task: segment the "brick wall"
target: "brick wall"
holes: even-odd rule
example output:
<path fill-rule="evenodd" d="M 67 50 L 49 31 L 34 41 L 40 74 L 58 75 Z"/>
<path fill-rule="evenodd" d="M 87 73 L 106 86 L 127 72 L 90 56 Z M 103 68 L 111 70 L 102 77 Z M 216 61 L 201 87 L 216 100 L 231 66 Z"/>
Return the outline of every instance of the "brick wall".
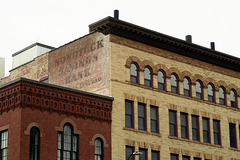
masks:
<path fill-rule="evenodd" d="M 21 79 L 13 82 L 5 86 L 0 89 L 0 131 L 8 130 L 8 140 L 7 155 L 8 160 L 16 160 L 14 159 L 29 160 L 30 129 L 33 127 L 37 127 L 40 131 L 40 160 L 51 160 L 57 158 L 57 133 L 63 131 L 64 124 L 69 123 L 73 126 L 73 133 L 78 135 L 79 143 L 78 147 L 79 159 L 94 159 L 94 142 L 96 138 L 100 138 L 103 140 L 104 152 L 104 159 L 109 160 L 111 159 L 111 118 L 112 98 L 101 96 L 71 89 L 67 89 L 22 78 Z"/>
<path fill-rule="evenodd" d="M 135 147 L 135 152 L 140 148 L 147 149 L 149 160 L 151 157 L 151 150 L 155 150 L 160 152 L 160 159 L 170 159 L 170 153 L 179 154 L 180 160 L 182 155 L 193 157 L 197 157 L 216 160 L 223 159 L 236 159 L 240 157 L 239 134 L 237 130 L 237 137 L 238 149 L 230 148 L 229 135 L 229 123 L 232 117 L 237 127 L 239 123 L 240 110 L 230 107 L 230 97 L 229 93 L 232 88 L 236 90 L 239 96 L 240 81 L 239 78 L 239 73 L 217 66 L 186 57 L 164 50 L 112 35 L 110 36 L 111 46 L 111 94 L 114 98 L 113 106 L 112 133 L 112 159 L 117 160 L 124 159 L 126 145 Z M 211 143 L 204 143 L 202 139 L 202 122 L 200 122 L 200 142 L 193 141 L 191 136 L 191 115 L 198 115 L 200 120 L 205 117 L 210 119 L 210 131 Z M 125 99 L 130 100 L 134 102 L 134 117 L 135 127 L 131 129 L 125 127 Z M 138 130 L 138 102 L 146 104 L 147 124 L 147 131 Z M 158 107 L 159 123 L 160 133 L 151 133 L 150 128 L 150 105 Z M 178 138 L 169 136 L 169 109 L 177 111 Z M 185 139 L 181 138 L 180 117 L 181 112 L 187 113 L 189 121 L 189 139 Z M 213 130 L 212 119 L 220 120 L 221 135 L 222 145 L 213 145 Z M 130 65 L 133 61 L 139 64 L 139 68 L 140 84 L 136 85 L 130 82 Z M 157 73 L 159 69 L 163 69 L 166 73 L 166 77 L 167 91 L 160 91 L 157 87 Z M 144 86 L 144 67 L 148 65 L 153 69 L 153 88 Z M 179 78 L 179 94 L 175 94 L 171 93 L 170 77 L 172 73 L 176 73 Z M 184 76 L 190 77 L 192 89 L 192 97 L 187 97 L 183 95 L 183 80 Z M 197 79 L 202 80 L 204 85 L 204 100 L 197 100 L 196 95 L 195 84 Z M 210 81 L 215 87 L 216 103 L 209 103 L 207 97 L 207 85 Z M 219 105 L 218 89 L 221 85 L 225 87 L 227 92 L 227 106 Z M 240 100 L 238 95 L 238 103 Z"/>
<path fill-rule="evenodd" d="M 32 61 L 15 69 L 11 71 L 9 76 L 4 78 L 0 83 L 0 84 L 4 84 L 19 78 L 22 77 L 31 79 L 39 81 L 44 78 L 48 77 L 48 53 L 46 53 L 42 55 L 38 57 L 37 57 Z"/>

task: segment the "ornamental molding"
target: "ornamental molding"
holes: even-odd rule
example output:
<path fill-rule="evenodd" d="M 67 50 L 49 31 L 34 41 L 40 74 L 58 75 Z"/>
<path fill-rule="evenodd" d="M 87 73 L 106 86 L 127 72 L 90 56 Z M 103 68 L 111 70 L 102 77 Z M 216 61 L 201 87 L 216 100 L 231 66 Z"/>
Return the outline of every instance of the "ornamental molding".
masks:
<path fill-rule="evenodd" d="M 68 116 L 75 116 L 76 118 L 80 118 L 111 122 L 111 118 L 112 104 L 113 98 L 86 92 L 71 89 L 53 85 L 42 82 L 39 82 L 23 78 L 19 79 L 11 82 L 1 87 L 0 88 L 0 114 L 7 112 L 16 108 L 31 108 L 32 110 L 37 109 L 43 112 L 46 111 L 51 113 L 54 112 L 60 114 L 64 114 Z"/>
<path fill-rule="evenodd" d="M 111 17 L 107 17 L 94 23 L 89 25 L 90 32 L 100 32 L 106 35 L 110 34 L 118 36 L 135 41 L 155 47 L 179 54 L 185 56 L 205 62 L 215 65 L 230 69 L 239 72 L 240 70 L 240 58 L 235 57 L 215 50 L 208 48 L 192 43 L 173 37 L 151 30 L 137 25 L 133 24 Z"/>

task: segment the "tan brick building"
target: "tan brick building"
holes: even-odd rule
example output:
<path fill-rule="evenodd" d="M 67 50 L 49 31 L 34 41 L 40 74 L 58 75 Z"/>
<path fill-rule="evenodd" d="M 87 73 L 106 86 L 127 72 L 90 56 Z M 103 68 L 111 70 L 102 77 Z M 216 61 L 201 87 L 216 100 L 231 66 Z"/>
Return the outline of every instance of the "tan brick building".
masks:
<path fill-rule="evenodd" d="M 91 33 L 38 57 L 32 62 L 11 71 L 11 75 L 0 82 L 5 83 L 20 77 L 30 78 L 39 81 L 48 79 L 48 83 L 96 93 L 113 97 L 111 133 L 111 154 L 112 160 L 120 160 L 127 159 L 134 151 L 139 151 L 144 154 L 137 156 L 132 155 L 130 158 L 140 159 L 159 160 L 175 159 L 184 160 L 240 160 L 240 154 L 240 73 L 240 59 L 223 53 L 194 44 L 190 41 L 181 40 L 111 17 L 107 17 L 90 25 Z"/>

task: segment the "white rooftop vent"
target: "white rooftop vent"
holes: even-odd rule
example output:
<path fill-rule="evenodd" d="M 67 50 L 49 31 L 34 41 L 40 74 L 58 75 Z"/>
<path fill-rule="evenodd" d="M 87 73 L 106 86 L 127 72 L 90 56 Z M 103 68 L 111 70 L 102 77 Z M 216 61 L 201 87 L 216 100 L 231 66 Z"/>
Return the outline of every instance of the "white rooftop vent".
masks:
<path fill-rule="evenodd" d="M 35 43 L 31 45 L 13 54 L 12 55 L 13 59 L 12 60 L 12 69 L 14 69 L 31 61 L 35 58 L 45 53 L 50 51 L 51 50 L 55 48 L 50 46 L 49 46 L 39 43 Z"/>

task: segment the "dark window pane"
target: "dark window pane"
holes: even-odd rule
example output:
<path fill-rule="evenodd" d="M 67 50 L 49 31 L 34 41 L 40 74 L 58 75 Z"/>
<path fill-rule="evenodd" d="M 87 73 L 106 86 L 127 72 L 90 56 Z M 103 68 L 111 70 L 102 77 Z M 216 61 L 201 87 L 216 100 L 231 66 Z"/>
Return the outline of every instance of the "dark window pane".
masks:
<path fill-rule="evenodd" d="M 181 120 L 181 138 L 188 138 L 188 127 L 187 118 L 187 114 L 183 113 L 182 112 L 180 116 Z"/>
<path fill-rule="evenodd" d="M 160 83 L 158 83 L 158 89 L 163 90 L 165 90 L 164 84 Z"/>
<path fill-rule="evenodd" d="M 137 77 L 133 76 L 131 76 L 130 79 L 132 83 L 137 83 Z"/>
<path fill-rule="evenodd" d="M 146 80 L 145 78 L 144 83 L 144 85 L 150 87 L 151 87 L 151 81 L 150 80 Z"/>
<path fill-rule="evenodd" d="M 39 160 L 40 148 L 40 143 L 39 145 L 40 139 L 39 141 L 40 136 L 39 129 L 35 127 L 33 127 L 32 129 L 31 127 L 30 134 L 30 145 L 29 149 L 30 147 L 29 155 L 30 153 L 29 159 L 32 160 Z"/>
<path fill-rule="evenodd" d="M 139 153 L 140 152 L 143 154 L 139 155 L 139 160 L 147 160 L 147 150 L 145 149 L 139 149 Z"/>
<path fill-rule="evenodd" d="M 159 152 L 157 151 L 152 151 L 151 154 L 152 159 L 150 160 L 159 160 Z"/>
<path fill-rule="evenodd" d="M 184 90 L 184 95 L 186 96 L 190 96 L 190 91 L 185 89 Z"/>
<path fill-rule="evenodd" d="M 232 123 L 229 123 L 229 128 L 230 142 L 230 147 L 237 148 L 236 139 L 236 125 Z"/>
<path fill-rule="evenodd" d="M 139 118 L 138 121 L 138 129 L 141 130 L 145 130 L 145 122 L 143 118 Z"/>
<path fill-rule="evenodd" d="M 151 128 L 151 132 L 158 132 L 158 117 L 156 116 L 158 116 L 157 112 L 157 108 L 152 106 L 150 108 L 150 114 Z"/>
<path fill-rule="evenodd" d="M 215 144 L 219 145 L 220 143 L 220 124 L 218 123 L 221 123 L 217 120 L 213 120 L 213 129 L 214 143 Z"/>
<path fill-rule="evenodd" d="M 178 155 L 176 154 L 171 154 L 170 157 L 171 160 L 178 160 Z"/>
<path fill-rule="evenodd" d="M 171 92 L 173 93 L 177 93 L 177 87 L 171 86 Z"/>
<path fill-rule="evenodd" d="M 225 105 L 225 99 L 219 99 L 219 104 L 224 105 Z"/>
<path fill-rule="evenodd" d="M 192 116 L 192 139 L 195 140 L 199 140 L 199 123 L 198 116 Z"/>
<path fill-rule="evenodd" d="M 132 115 L 132 102 L 130 101 L 125 101 L 125 113 L 131 115 Z"/>
<path fill-rule="evenodd" d="M 208 96 L 208 101 L 210 102 L 214 102 L 214 100 L 213 96 Z"/>
<path fill-rule="evenodd" d="M 154 133 L 158 132 L 157 129 L 157 122 L 155 121 L 151 121 L 151 132 L 156 132 Z"/>
<path fill-rule="evenodd" d="M 125 126 L 128 127 L 132 128 L 132 117 L 128 115 L 125 115 Z"/>
<path fill-rule="evenodd" d="M 133 156 L 130 155 L 134 152 L 134 148 L 133 147 L 126 146 L 126 160 L 128 160 L 128 158 L 129 158 L 129 160 L 133 160 Z M 131 157 L 130 156 L 131 156 Z M 130 157 L 130 158 L 129 157 Z"/>
<path fill-rule="evenodd" d="M 236 107 L 236 103 L 232 101 L 231 102 L 231 107 L 237 108 Z"/>
<path fill-rule="evenodd" d="M 176 112 L 175 111 L 171 111 L 170 109 L 169 114 L 169 128 L 170 136 L 177 136 L 177 129 L 176 126 L 177 128 L 176 117 Z"/>
<path fill-rule="evenodd" d="M 133 112 L 132 114 L 133 110 L 133 102 L 131 101 L 125 101 L 125 127 L 128 127 L 133 128 Z"/>
<path fill-rule="evenodd" d="M 183 155 L 182 160 L 190 160 L 190 157 L 188 156 L 184 156 Z"/>
<path fill-rule="evenodd" d="M 196 93 L 196 98 L 198 99 L 202 99 L 202 94 L 200 93 Z"/>
<path fill-rule="evenodd" d="M 138 129 L 142 130 L 146 130 L 146 125 L 145 127 L 146 122 L 145 124 L 146 119 L 145 114 L 145 105 L 144 104 L 140 104 L 139 102 L 138 107 Z"/>
<path fill-rule="evenodd" d="M 138 104 L 138 116 L 140 117 L 144 117 L 145 115 L 145 105 L 141 104 Z"/>
<path fill-rule="evenodd" d="M 202 119 L 203 127 L 203 142 L 205 142 L 209 143 L 210 141 L 209 125 L 209 119 L 208 118 L 204 118 Z"/>

